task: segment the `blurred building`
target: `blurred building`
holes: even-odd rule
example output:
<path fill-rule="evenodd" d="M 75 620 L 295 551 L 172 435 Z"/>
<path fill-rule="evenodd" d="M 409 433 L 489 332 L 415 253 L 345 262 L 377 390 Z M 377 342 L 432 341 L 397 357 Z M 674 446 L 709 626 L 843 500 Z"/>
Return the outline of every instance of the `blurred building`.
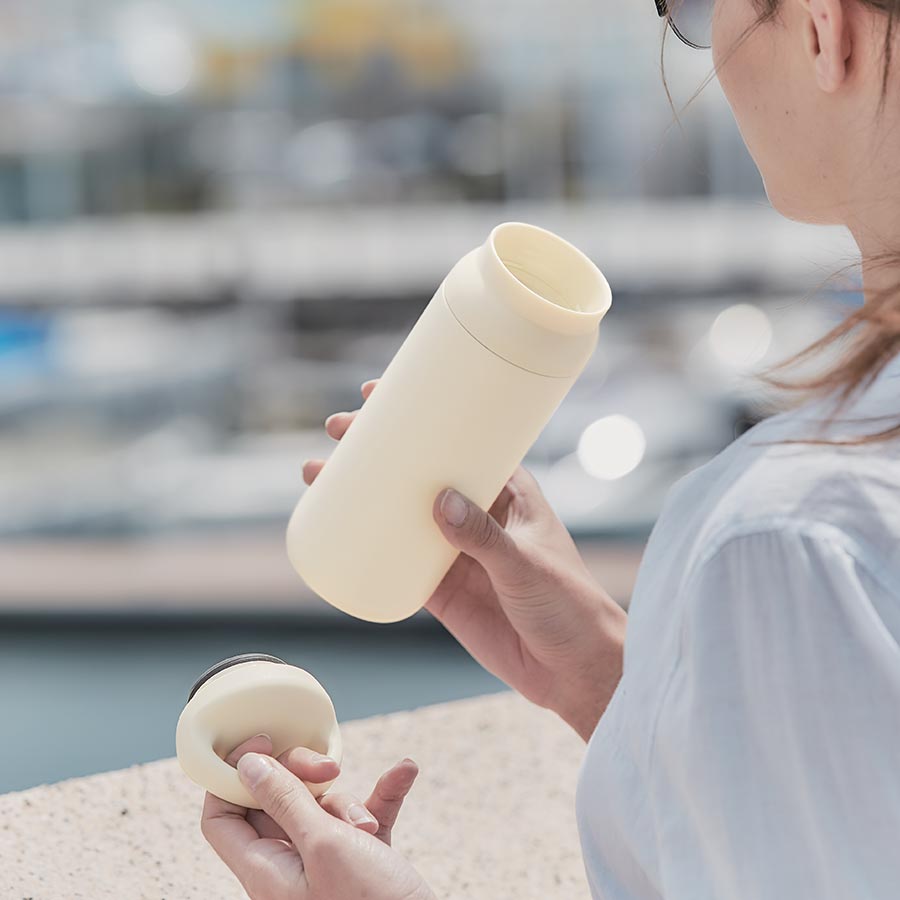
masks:
<path fill-rule="evenodd" d="M 714 81 L 689 111 L 687 133 L 662 136 L 672 115 L 660 83 L 658 60 L 661 25 L 652 8 L 573 0 L 482 4 L 469 0 L 240 0 L 214 4 L 204 0 L 73 0 L 67 3 L 8 0 L 0 11 L 0 99 L 5 125 L 0 143 L 0 219 L 12 222 L 58 220 L 80 215 L 229 208 L 288 207 L 300 203 L 610 198 L 721 194 L 759 197 L 761 184 Z M 675 89 L 700 81 L 712 59 L 679 46 L 669 72 Z"/>
<path fill-rule="evenodd" d="M 724 445 L 755 414 L 738 376 L 807 342 L 840 314 L 840 307 L 784 308 L 781 298 L 807 285 L 821 231 L 811 235 L 767 210 L 760 182 L 715 80 L 689 105 L 678 130 L 659 78 L 660 22 L 653 9 L 577 0 L 480 3 L 470 0 L 159 0 L 7 1 L 0 12 L 0 292 L 0 454 L 10 463 L 0 484 L 0 535 L 117 539 L 175 529 L 237 527 L 278 531 L 297 496 L 301 458 L 330 452 L 320 424 L 330 412 L 358 404 L 358 384 L 380 373 L 451 264 L 502 218 L 524 218 L 559 230 L 596 258 L 613 285 L 615 300 L 595 362 L 530 455 L 570 527 L 594 534 L 646 534 L 670 481 Z M 668 84 L 683 101 L 710 71 L 711 57 L 669 40 Z M 639 427 L 640 456 L 614 478 L 599 478 L 588 455 L 625 437 Z M 590 442 L 587 436 L 604 414 L 627 430 Z M 819 260 L 847 248 L 842 235 L 831 233 Z"/>

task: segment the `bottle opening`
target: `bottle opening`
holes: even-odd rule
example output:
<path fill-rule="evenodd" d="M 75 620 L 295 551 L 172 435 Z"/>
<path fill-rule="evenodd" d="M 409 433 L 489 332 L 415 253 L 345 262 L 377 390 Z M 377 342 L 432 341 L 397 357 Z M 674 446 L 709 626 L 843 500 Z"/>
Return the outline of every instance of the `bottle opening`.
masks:
<path fill-rule="evenodd" d="M 526 223 L 510 222 L 496 226 L 492 233 L 492 242 L 496 255 L 507 270 L 516 280 L 543 300 L 571 311 L 595 316 L 606 311 L 611 304 L 611 293 L 608 284 L 599 269 L 587 256 L 571 244 L 549 231 Z"/>

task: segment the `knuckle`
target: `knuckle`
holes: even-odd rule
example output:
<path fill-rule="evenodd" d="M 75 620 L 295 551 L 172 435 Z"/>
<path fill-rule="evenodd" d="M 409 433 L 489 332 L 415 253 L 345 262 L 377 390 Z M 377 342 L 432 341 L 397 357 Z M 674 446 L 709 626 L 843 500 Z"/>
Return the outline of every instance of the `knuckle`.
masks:
<path fill-rule="evenodd" d="M 485 550 L 493 550 L 498 544 L 501 537 L 499 528 L 495 528 L 487 517 L 481 517 L 474 529 L 473 538 L 477 546 Z"/>
<path fill-rule="evenodd" d="M 390 804 L 402 804 L 409 790 L 409 786 L 405 784 L 397 785 L 389 782 L 382 777 L 376 785 L 376 789 L 378 797 L 381 801 Z"/>
<path fill-rule="evenodd" d="M 272 787 L 269 796 L 269 806 L 273 817 L 277 820 L 293 821 L 297 819 L 297 798 L 295 792 L 287 785 L 278 784 Z"/>

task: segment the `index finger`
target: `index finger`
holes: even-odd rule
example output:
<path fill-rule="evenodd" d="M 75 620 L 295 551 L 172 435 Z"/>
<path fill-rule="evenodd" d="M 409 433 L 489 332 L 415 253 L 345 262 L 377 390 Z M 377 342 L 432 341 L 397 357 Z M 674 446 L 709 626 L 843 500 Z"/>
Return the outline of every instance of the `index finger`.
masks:
<path fill-rule="evenodd" d="M 287 749 L 277 756 L 278 761 L 291 772 L 309 785 L 320 785 L 329 781 L 333 781 L 340 773 L 340 764 L 332 758 L 302 746 L 296 746 Z M 264 749 L 259 751 L 266 753 Z"/>

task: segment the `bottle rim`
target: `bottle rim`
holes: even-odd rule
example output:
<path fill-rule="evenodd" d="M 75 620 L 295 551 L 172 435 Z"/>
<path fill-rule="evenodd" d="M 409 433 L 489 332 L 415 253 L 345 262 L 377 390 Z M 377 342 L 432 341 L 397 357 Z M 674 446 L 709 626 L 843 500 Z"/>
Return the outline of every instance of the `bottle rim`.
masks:
<path fill-rule="evenodd" d="M 485 273 L 503 285 L 501 296 L 520 313 L 540 325 L 567 333 L 592 331 L 612 305 L 612 293 L 608 281 L 594 262 L 580 249 L 552 231 L 529 223 L 510 221 L 498 224 L 491 231 L 485 243 L 487 269 Z"/>

